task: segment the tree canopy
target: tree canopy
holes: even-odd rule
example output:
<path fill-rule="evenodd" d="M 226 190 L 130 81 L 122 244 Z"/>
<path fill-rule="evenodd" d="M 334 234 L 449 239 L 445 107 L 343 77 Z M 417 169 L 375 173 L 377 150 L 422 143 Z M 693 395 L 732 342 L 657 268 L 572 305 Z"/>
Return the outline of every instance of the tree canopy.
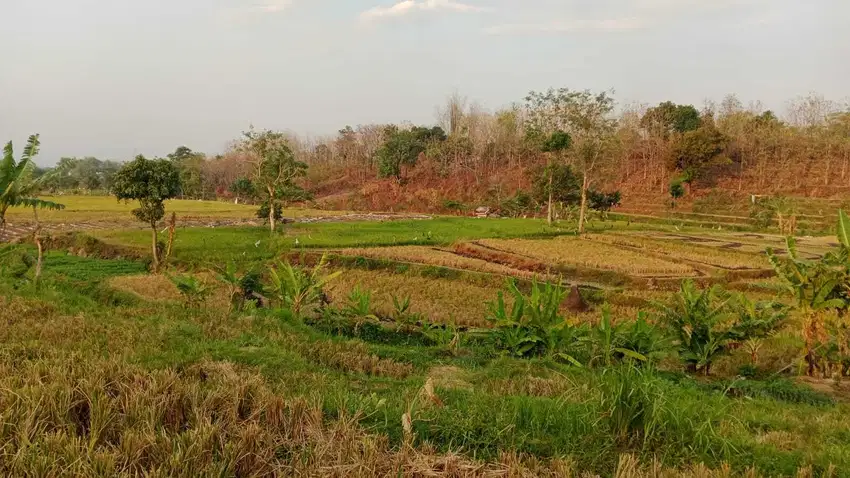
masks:
<path fill-rule="evenodd" d="M 268 130 L 258 131 L 252 129 L 243 134 L 243 138 L 240 149 L 248 155 L 253 166 L 253 175 L 252 182 L 256 193 L 268 209 L 269 213 L 268 217 L 270 229 L 274 232 L 276 219 L 274 212 L 276 208 L 299 197 L 306 197 L 306 193 L 296 180 L 306 175 L 308 165 L 304 162 L 297 160 L 286 136 L 282 133 Z"/>
<path fill-rule="evenodd" d="M 379 175 L 381 177 L 392 177 L 401 178 L 401 165 L 415 165 L 420 154 L 424 153 L 430 144 L 446 141 L 447 135 L 441 127 L 437 126 L 431 128 L 418 126 L 404 131 L 395 126 L 388 126 L 384 132 L 385 138 L 383 143 L 376 153 Z"/>
<path fill-rule="evenodd" d="M 673 133 L 677 133 L 681 134 L 698 129 L 702 123 L 701 117 L 699 111 L 692 105 L 678 105 L 672 102 L 669 101 L 660 103 L 657 107 L 649 108 L 642 118 L 640 124 L 652 134 L 663 137 L 667 137 Z"/>
<path fill-rule="evenodd" d="M 133 210 L 132 214 L 139 220 L 148 224 L 152 232 L 152 267 L 155 273 L 158 269 L 159 259 L 156 225 L 165 215 L 165 201 L 176 197 L 180 194 L 181 188 L 179 171 L 170 160 L 162 159 L 150 160 L 139 154 L 135 160 L 124 165 L 115 175 L 112 187 L 112 192 L 119 201 L 137 200 L 140 207 Z"/>

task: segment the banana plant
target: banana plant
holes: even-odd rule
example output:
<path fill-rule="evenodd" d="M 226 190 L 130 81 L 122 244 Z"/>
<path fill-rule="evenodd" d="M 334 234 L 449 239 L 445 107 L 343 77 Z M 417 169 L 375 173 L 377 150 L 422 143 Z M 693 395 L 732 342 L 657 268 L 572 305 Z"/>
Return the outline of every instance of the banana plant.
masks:
<path fill-rule="evenodd" d="M 269 274 L 272 286 L 271 290 L 280 305 L 290 310 L 296 318 L 301 318 L 308 314 L 314 313 L 321 305 L 324 295 L 323 289 L 325 285 L 340 275 L 341 271 L 335 272 L 325 275 L 324 271 L 327 259 L 323 255 L 319 262 L 309 271 L 293 266 L 289 262 L 279 261 L 276 267 L 269 267 Z"/>
<path fill-rule="evenodd" d="M 500 291 L 495 302 L 489 303 L 489 312 L 487 318 L 493 326 L 493 333 L 501 347 L 514 356 L 523 357 L 534 355 L 543 355 L 576 365 L 580 365 L 577 354 L 583 346 L 582 340 L 586 334 L 586 329 L 569 324 L 559 310 L 565 294 L 562 286 L 549 283 L 541 284 L 532 281 L 530 294 L 526 295 L 519 288 L 515 280 L 511 279 L 507 282 L 506 291 L 514 297 L 512 307 L 507 306 L 504 292 Z"/>
<path fill-rule="evenodd" d="M 658 311 L 660 322 L 665 324 L 673 336 L 677 339 L 680 357 L 685 363 L 689 372 L 701 372 L 709 376 L 714 360 L 727 351 L 727 346 L 733 339 L 732 330 L 736 319 L 729 309 L 730 298 L 717 286 L 699 291 L 693 281 L 688 280 L 683 282 L 679 291 L 668 304 L 656 304 Z"/>
<path fill-rule="evenodd" d="M 647 357 L 637 351 L 631 349 L 626 346 L 625 333 L 625 327 L 621 325 L 616 325 L 612 323 L 610 306 L 606 305 L 602 311 L 602 316 L 598 325 L 591 329 L 588 337 L 591 347 L 591 358 L 588 365 L 603 365 L 607 367 L 612 365 L 617 360 L 624 357 L 641 362 L 647 362 Z"/>
<path fill-rule="evenodd" d="M 38 135 L 30 135 L 19 162 L 15 160 L 13 145 L 11 141 L 6 144 L 3 153 L 3 158 L 0 162 L 0 235 L 5 230 L 6 222 L 6 214 L 9 208 L 17 206 L 45 209 L 64 209 L 63 205 L 53 202 L 39 199 L 35 196 L 43 187 L 50 175 L 45 175 L 38 178 L 34 178 L 35 168 L 34 157 L 38 154 L 40 143 Z"/>
<path fill-rule="evenodd" d="M 800 258 L 796 246 L 796 240 L 790 236 L 786 240 L 787 257 L 780 257 L 771 249 L 767 250 L 768 258 L 776 273 L 782 281 L 784 290 L 795 298 L 795 307 L 804 312 L 843 308 L 847 305 L 846 300 L 841 297 L 842 285 L 846 283 L 846 272 L 834 266 L 842 257 L 842 253 L 830 255 L 819 261 L 811 261 Z"/>

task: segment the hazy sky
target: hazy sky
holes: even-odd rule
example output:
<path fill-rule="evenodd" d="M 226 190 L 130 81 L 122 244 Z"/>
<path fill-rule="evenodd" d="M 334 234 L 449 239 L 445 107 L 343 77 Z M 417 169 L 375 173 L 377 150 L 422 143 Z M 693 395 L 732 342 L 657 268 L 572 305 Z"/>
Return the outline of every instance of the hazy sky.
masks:
<path fill-rule="evenodd" d="M 436 106 L 455 90 L 493 109 L 521 100 L 528 91 L 555 87 L 614 89 L 619 101 L 656 103 L 665 100 L 702 105 L 705 98 L 719 99 L 734 91 L 745 102 L 757 99 L 781 111 L 788 100 L 814 90 L 837 101 L 850 95 L 850 0 L 357 0 L 0 0 L 0 140 L 14 139 L 21 147 L 28 133 L 41 132 L 43 145 L 40 164 L 51 164 L 61 156 L 94 155 L 103 158 L 129 159 L 136 153 L 163 155 L 182 144 L 207 153 L 219 152 L 248 125 L 315 135 L 331 134 L 347 124 L 408 121 L 434 123 Z"/>

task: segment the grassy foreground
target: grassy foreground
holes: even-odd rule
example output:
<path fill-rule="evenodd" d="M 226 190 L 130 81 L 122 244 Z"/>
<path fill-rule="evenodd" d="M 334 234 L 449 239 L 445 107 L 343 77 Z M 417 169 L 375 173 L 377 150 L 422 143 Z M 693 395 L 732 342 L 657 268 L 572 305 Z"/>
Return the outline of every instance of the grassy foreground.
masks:
<path fill-rule="evenodd" d="M 0 471 L 5 476 L 490 476 L 579 476 L 585 472 L 607 476 L 733 476 L 754 468 L 765 476 L 793 476 L 804 466 L 809 476 L 846 476 L 850 466 L 850 406 L 783 379 L 702 381 L 676 373 L 649 374 L 631 369 L 582 369 L 546 359 L 516 359 L 502 356 L 486 345 L 470 341 L 453 350 L 420 334 L 365 327 L 358 330 L 306 323 L 281 310 L 254 310 L 231 316 L 214 301 L 196 310 L 174 301 L 152 301 L 110 287 L 112 278 L 143 272 L 138 263 L 79 258 L 55 252 L 49 257 L 41 289 L 6 276 L 0 279 L 0 415 Z M 623 440 L 618 432 L 624 425 L 651 431 L 644 438 Z M 699 463 L 719 471 L 708 472 Z"/>

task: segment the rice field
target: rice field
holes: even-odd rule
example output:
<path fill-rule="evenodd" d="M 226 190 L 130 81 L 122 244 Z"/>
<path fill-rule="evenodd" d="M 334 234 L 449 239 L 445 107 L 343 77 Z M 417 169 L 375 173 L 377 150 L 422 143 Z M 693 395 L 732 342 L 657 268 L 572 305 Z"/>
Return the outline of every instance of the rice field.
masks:
<path fill-rule="evenodd" d="M 617 366 L 575 366 L 553 356 L 518 357 L 496 348 L 488 330 L 487 303 L 496 300 L 506 275 L 526 279 L 550 269 L 566 275 L 580 269 L 572 279 L 598 277 L 600 288 L 582 290 L 592 310 L 575 315 L 562 311 L 567 323 L 588 323 L 594 328 L 577 347 L 593 350 L 605 341 L 600 319 L 603 303 L 609 303 L 613 324 L 627 324 L 672 294 L 652 285 L 702 273 L 691 262 L 732 269 L 755 268 L 760 256 L 732 249 L 683 243 L 667 231 L 604 231 L 581 239 L 532 220 L 501 221 L 442 218 L 419 221 L 295 225 L 274 236 L 259 227 L 188 228 L 179 231 L 170 270 L 160 275 L 145 274 L 143 260 L 111 259 L 107 250 L 96 259 L 75 242 L 73 255 L 56 249 L 48 254 L 43 285 L 36 287 L 0 270 L 0 386 L 0 412 L 8 426 L 0 428 L 0 473 L 4 476 L 487 476 L 616 477 L 843 476 L 850 467 L 848 388 L 825 381 L 801 385 L 786 367 L 800 357 L 801 341 L 795 322 L 760 342 L 757 355 L 741 346 L 718 361 L 710 378 L 685 374 L 675 356 L 660 360 L 650 382 L 621 383 L 637 393 L 651 392 L 651 399 L 620 397 L 625 407 L 649 405 L 657 431 L 652 441 L 623 441 L 612 424 L 611 389 Z M 386 262 L 331 262 L 328 272 L 341 272 L 323 288 L 330 306 L 308 318 L 292 315 L 269 282 L 268 266 L 300 252 L 315 258 L 325 252 Z M 231 311 L 224 288 L 208 269 L 231 261 L 239 272 L 258 271 L 272 306 Z M 450 329 L 412 324 L 357 322 L 345 308 L 354 289 L 372 293 L 368 312 L 390 321 L 396 314 L 393 298 L 408 299 L 423 322 L 451 324 L 476 329 L 436 340 L 426 333 Z M 699 276 L 696 281 L 717 282 L 754 300 L 773 297 L 774 279 L 737 281 L 731 276 Z M 213 291 L 206 301 L 190 307 L 168 278 L 172 274 L 195 274 Z M 100 234 L 107 243 L 145 253 L 146 236 L 132 229 Z M 740 378 L 749 366 L 772 373 L 771 377 Z M 706 239 L 722 244 L 723 234 Z"/>
<path fill-rule="evenodd" d="M 365 248 L 344 249 L 337 252 L 346 256 L 364 257 L 376 259 L 387 259 L 395 261 L 431 265 L 455 269 L 531 279 L 539 274 L 476 258 L 467 257 L 446 249 L 423 246 L 403 246 L 399 247 Z"/>
<path fill-rule="evenodd" d="M 668 257 L 674 260 L 683 260 L 732 270 L 755 269 L 765 269 L 770 267 L 766 257 L 762 254 L 750 254 L 738 251 L 732 248 L 724 248 L 705 246 L 698 243 L 670 240 L 656 240 L 635 235 L 619 234 L 599 234 L 587 235 L 588 239 L 612 245 L 642 250 Z"/>
<path fill-rule="evenodd" d="M 485 239 L 477 242 L 487 247 L 523 256 L 530 257 L 543 263 L 555 267 L 561 265 L 603 270 L 609 270 L 640 277 L 660 277 L 668 276 L 685 277 L 698 275 L 692 267 L 652 257 L 611 245 L 580 238 L 564 236 L 545 240 L 518 240 Z"/>
<path fill-rule="evenodd" d="M 379 271 L 349 270 L 329 284 L 328 292 L 333 304 L 342 306 L 347 302 L 350 292 L 356 288 L 371 292 L 373 308 L 381 316 L 392 317 L 394 312 L 393 295 L 400 299 L 411 298 L 411 312 L 419 313 L 433 321 L 471 327 L 485 327 L 489 325 L 485 319 L 487 302 L 496 300 L 498 291 L 493 288 L 475 285 L 448 279 L 427 278 Z"/>

